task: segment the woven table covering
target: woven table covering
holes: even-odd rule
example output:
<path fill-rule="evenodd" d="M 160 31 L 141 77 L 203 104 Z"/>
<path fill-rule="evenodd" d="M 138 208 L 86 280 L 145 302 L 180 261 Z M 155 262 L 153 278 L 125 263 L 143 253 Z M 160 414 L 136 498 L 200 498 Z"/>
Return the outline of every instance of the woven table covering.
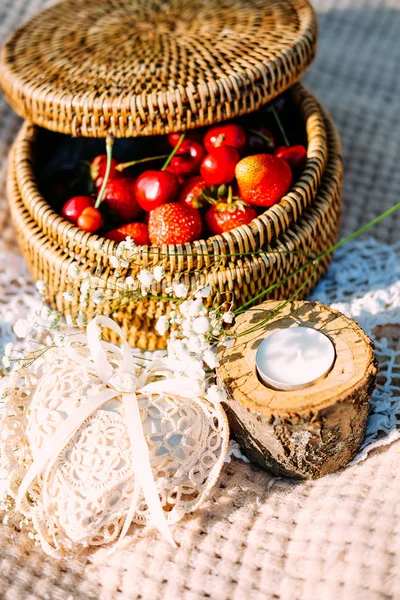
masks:
<path fill-rule="evenodd" d="M 316 481 L 295 483 L 270 476 L 235 458 L 226 464 L 212 497 L 193 515 L 187 517 L 172 530 L 179 549 L 172 549 L 153 529 L 135 527 L 121 550 L 110 556 L 105 548 L 88 555 L 85 559 L 59 562 L 46 556 L 33 542 L 7 525 L 0 525 L 0 599 L 13 600 L 135 599 L 290 600 L 370 600 L 400 599 L 400 447 L 399 438 L 400 402 L 400 216 L 399 212 L 373 229 L 374 239 L 357 240 L 337 253 L 328 274 L 313 293 L 313 298 L 332 305 L 358 320 L 375 341 L 380 368 L 378 387 L 374 395 L 366 438 L 357 461 L 340 473 Z M 320 27 L 318 56 L 304 81 L 335 119 L 343 142 L 345 177 L 342 235 L 348 234 L 400 200 L 400 119 L 399 115 L 400 79 L 400 0 L 315 0 Z M 21 123 L 0 97 L 0 346 L 12 337 L 12 323 L 40 302 L 18 251 L 5 200 L 4 185 L 8 150 Z M 41 0 L 0 0 L 0 37 L 3 42 L 13 29 L 45 5 Z"/>

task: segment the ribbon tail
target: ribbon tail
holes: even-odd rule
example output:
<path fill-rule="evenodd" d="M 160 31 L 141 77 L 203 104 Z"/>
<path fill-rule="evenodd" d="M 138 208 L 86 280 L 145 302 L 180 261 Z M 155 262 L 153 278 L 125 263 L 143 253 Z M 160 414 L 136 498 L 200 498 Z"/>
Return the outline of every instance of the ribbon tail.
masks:
<path fill-rule="evenodd" d="M 101 392 L 86 402 L 72 413 L 57 429 L 55 433 L 45 442 L 39 454 L 30 466 L 21 483 L 16 500 L 16 509 L 19 510 L 21 503 L 34 479 L 45 469 L 48 462 L 55 459 L 81 425 L 94 411 L 100 407 L 107 401 L 119 394 L 114 390 L 108 389 Z"/>
<path fill-rule="evenodd" d="M 133 464 L 135 475 L 140 484 L 151 516 L 154 524 L 159 531 L 172 546 L 176 548 L 176 544 L 166 521 L 163 509 L 160 501 L 151 466 L 147 443 L 144 435 L 140 413 L 138 404 L 136 394 L 132 393 L 124 394 L 123 403 L 126 422 L 132 450 Z"/>
<path fill-rule="evenodd" d="M 114 553 L 120 546 L 128 531 L 132 521 L 136 509 L 140 491 L 140 486 L 138 481 L 135 476 L 134 488 L 128 512 L 122 529 L 118 540 L 114 547 L 110 550 L 110 555 Z"/>

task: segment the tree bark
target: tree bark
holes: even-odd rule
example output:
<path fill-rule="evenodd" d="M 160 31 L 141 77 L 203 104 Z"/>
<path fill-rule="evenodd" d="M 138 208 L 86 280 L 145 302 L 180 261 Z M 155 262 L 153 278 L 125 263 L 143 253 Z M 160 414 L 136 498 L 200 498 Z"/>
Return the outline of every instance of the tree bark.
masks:
<path fill-rule="evenodd" d="M 373 343 L 357 323 L 334 310 L 318 303 L 304 302 L 292 302 L 278 312 L 266 325 L 254 332 L 238 337 L 231 348 L 219 347 L 220 365 L 216 372 L 227 388 L 228 396 L 225 406 L 233 436 L 249 459 L 261 467 L 275 474 L 301 479 L 313 479 L 338 470 L 346 465 L 355 455 L 364 437 L 371 395 L 375 385 L 377 366 L 373 351 Z M 324 379 L 305 389 L 287 392 L 274 390 L 261 383 L 256 374 L 255 357 L 258 346 L 265 337 L 283 328 L 300 325 L 317 329 L 328 336 L 335 345 L 336 359 L 333 368 Z M 235 328 L 235 333 L 243 333 L 270 315 L 280 305 L 271 300 L 237 317 Z"/>

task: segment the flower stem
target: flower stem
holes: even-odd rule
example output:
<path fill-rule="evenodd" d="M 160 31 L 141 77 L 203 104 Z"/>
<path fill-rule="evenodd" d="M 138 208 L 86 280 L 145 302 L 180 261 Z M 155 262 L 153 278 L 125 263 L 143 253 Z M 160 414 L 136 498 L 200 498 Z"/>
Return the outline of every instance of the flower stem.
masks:
<path fill-rule="evenodd" d="M 102 201 L 108 181 L 111 170 L 112 158 L 112 154 L 114 142 L 113 138 L 111 136 L 107 136 L 106 141 L 106 154 L 107 158 L 106 169 L 101 188 L 100 189 L 96 200 L 95 207 L 98 209 Z"/>
<path fill-rule="evenodd" d="M 169 156 L 167 155 L 160 155 L 158 156 L 152 157 L 148 157 L 124 163 L 119 164 L 116 168 L 116 170 L 121 171 L 125 170 L 125 169 L 135 165 L 147 162 L 165 159 Z"/>
<path fill-rule="evenodd" d="M 325 257 L 329 255 L 350 241 L 358 237 L 377 224 L 400 209 L 400 202 L 395 205 L 372 220 L 351 234 L 306 262 L 295 270 L 284 277 L 274 284 L 270 286 L 242 305 L 235 310 L 235 314 L 238 314 L 242 312 L 250 305 L 256 302 L 269 293 L 308 267 L 315 264 Z"/>
<path fill-rule="evenodd" d="M 272 104 L 272 112 L 279 128 L 283 139 L 286 146 L 289 147 L 290 145 L 280 118 L 274 106 Z"/>
<path fill-rule="evenodd" d="M 185 139 L 186 133 L 182 133 L 178 141 L 178 142 L 168 157 L 166 161 L 161 169 L 161 171 L 165 171 L 168 166 L 173 158 L 180 147 L 184 139 Z"/>

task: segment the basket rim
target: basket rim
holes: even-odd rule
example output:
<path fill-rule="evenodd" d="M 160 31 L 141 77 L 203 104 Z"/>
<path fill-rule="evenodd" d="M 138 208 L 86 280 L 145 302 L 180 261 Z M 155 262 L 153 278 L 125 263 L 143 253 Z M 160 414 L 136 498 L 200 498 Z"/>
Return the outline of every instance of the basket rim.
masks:
<path fill-rule="evenodd" d="M 0 50 L 0 84 L 9 103 L 19 115 L 48 130 L 91 137 L 131 137 L 182 131 L 228 119 L 252 112 L 280 94 L 300 79 L 314 58 L 316 50 L 317 30 L 316 14 L 308 0 L 248 0 L 232 5 L 231 0 L 171 0 L 168 5 L 161 0 L 147 3 L 143 0 L 111 0 L 89 3 L 85 0 L 65 0 L 40 12 L 16 30 Z M 130 26 L 136 43 L 124 50 L 123 35 Z M 110 29 L 114 32 L 115 47 L 109 47 Z M 116 24 L 115 11 L 120 17 L 120 25 Z M 196 7 L 199 15 L 198 19 L 193 18 Z M 196 23 L 208 18 L 203 26 Z"/>
<path fill-rule="evenodd" d="M 324 214 L 328 214 L 332 209 L 334 201 L 339 202 L 336 212 L 337 218 L 335 225 L 336 233 L 339 229 L 341 206 L 341 196 L 343 176 L 343 165 L 340 138 L 336 127 L 329 115 L 323 113 L 328 133 L 329 155 L 327 168 L 315 200 L 307 209 L 298 222 L 292 223 L 288 231 L 282 233 L 279 239 L 279 244 L 289 248 L 297 243 L 307 235 L 312 239 L 312 233 Z M 82 269 L 88 269 L 88 275 L 94 275 L 91 270 L 93 266 L 92 261 L 85 257 L 64 253 L 54 240 L 43 239 L 42 232 L 37 222 L 32 222 L 32 218 L 26 208 L 20 193 L 19 187 L 11 161 L 11 169 L 7 184 L 8 195 L 14 197 L 10 207 L 15 227 L 24 235 L 26 240 L 34 244 L 34 249 L 29 255 L 36 254 L 40 265 L 50 254 L 52 265 L 51 271 L 56 265 L 66 274 L 71 263 L 79 259 Z M 253 264 L 270 263 L 269 256 L 276 263 L 276 254 L 266 251 L 264 255 L 258 255 L 247 257 Z M 239 274 L 245 266 L 232 264 L 223 268 L 223 271 Z M 27 258 L 28 265 L 34 277 L 31 258 Z M 179 273 L 186 279 L 191 273 Z M 114 275 L 109 281 L 116 283 Z M 24 225 L 16 225 L 17 220 Z M 103 264 L 103 268 L 109 268 Z M 60 294 L 63 290 L 59 290 Z"/>
<path fill-rule="evenodd" d="M 306 167 L 301 177 L 279 203 L 269 208 L 250 223 L 239 227 L 229 232 L 181 245 L 139 246 L 139 253 L 144 256 L 161 254 L 192 256 L 203 256 L 231 254 L 248 242 L 253 248 L 263 246 L 270 243 L 280 234 L 300 218 L 306 207 L 303 202 L 299 205 L 298 199 L 304 197 L 304 191 L 311 188 L 313 197 L 321 182 L 328 161 L 327 140 L 324 118 L 324 112 L 321 106 L 311 93 L 298 83 L 291 91 L 300 109 L 310 113 L 305 123 L 308 137 L 307 162 Z M 55 211 L 40 192 L 30 154 L 35 143 L 38 131 L 34 125 L 24 122 L 13 146 L 13 164 L 24 204 L 33 219 L 38 222 L 44 233 L 65 247 L 79 249 L 81 253 L 99 251 L 104 256 L 115 256 L 118 244 L 101 236 L 85 232 L 67 221 Z"/>

